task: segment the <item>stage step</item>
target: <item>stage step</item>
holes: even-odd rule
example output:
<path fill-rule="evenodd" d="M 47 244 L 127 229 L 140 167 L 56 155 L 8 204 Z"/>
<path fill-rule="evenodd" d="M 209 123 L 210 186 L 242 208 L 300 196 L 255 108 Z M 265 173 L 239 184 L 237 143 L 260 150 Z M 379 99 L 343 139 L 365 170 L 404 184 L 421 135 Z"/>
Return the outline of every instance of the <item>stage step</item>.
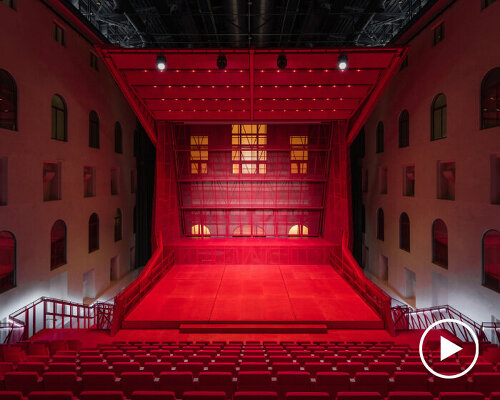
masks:
<path fill-rule="evenodd" d="M 326 324 L 267 324 L 249 323 L 223 324 L 217 323 L 207 324 L 181 323 L 179 329 L 179 333 L 327 333 L 328 329 Z"/>

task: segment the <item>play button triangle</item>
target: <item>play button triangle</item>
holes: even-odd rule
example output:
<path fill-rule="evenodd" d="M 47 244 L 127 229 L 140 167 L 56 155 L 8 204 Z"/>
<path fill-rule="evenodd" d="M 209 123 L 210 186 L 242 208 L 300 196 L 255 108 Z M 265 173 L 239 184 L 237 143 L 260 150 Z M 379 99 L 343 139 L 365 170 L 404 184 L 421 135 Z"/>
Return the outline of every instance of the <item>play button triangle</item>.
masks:
<path fill-rule="evenodd" d="M 447 358 L 453 355 L 462 350 L 462 348 L 449 340 L 441 336 L 440 339 L 440 361 L 442 361 Z"/>

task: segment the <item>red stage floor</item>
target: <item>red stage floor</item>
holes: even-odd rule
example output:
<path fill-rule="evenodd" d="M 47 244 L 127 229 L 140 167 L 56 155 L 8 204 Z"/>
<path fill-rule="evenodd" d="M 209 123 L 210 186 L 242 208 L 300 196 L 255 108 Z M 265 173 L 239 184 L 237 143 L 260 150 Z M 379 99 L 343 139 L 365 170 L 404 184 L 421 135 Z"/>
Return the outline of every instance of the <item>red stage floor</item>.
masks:
<path fill-rule="evenodd" d="M 267 322 L 293 323 L 318 322 L 326 323 L 329 328 L 364 329 L 383 329 L 383 324 L 379 317 L 329 265 L 175 265 L 168 273 L 127 317 L 123 326 L 130 329 L 151 328 L 176 328 L 183 322 Z"/>

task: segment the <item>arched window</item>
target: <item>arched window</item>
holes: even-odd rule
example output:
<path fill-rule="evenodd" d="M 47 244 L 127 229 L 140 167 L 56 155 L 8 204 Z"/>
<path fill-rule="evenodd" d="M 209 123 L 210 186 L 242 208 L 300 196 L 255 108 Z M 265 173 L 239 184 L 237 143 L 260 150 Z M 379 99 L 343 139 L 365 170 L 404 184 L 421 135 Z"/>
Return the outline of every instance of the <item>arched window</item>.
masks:
<path fill-rule="evenodd" d="M 17 88 L 16 83 L 12 76 L 6 71 L 0 68 L 0 128 L 11 130 L 17 130 Z"/>
<path fill-rule="evenodd" d="M 377 239 L 384 241 L 384 213 L 382 209 L 380 207 L 377 211 Z"/>
<path fill-rule="evenodd" d="M 63 265 L 67 263 L 66 253 L 67 239 L 67 231 L 65 222 L 62 220 L 57 220 L 52 226 L 50 239 L 51 241 L 51 258 L 50 265 L 52 270 Z"/>
<path fill-rule="evenodd" d="M 191 235 L 195 236 L 199 236 L 203 237 L 206 236 L 210 236 L 210 231 L 208 227 L 204 225 L 198 224 L 191 226 Z"/>
<path fill-rule="evenodd" d="M 431 140 L 435 140 L 445 138 L 447 135 L 447 103 L 446 96 L 442 93 L 437 95 L 434 99 L 432 103 L 431 112 Z"/>
<path fill-rule="evenodd" d="M 483 79 L 481 89 L 481 129 L 486 129 L 500 125 L 500 66 L 489 71 Z"/>
<path fill-rule="evenodd" d="M 400 216 L 399 224 L 400 226 L 399 235 L 399 244 L 400 248 L 409 252 L 410 250 L 410 223 L 409 218 L 407 214 L 403 212 Z"/>
<path fill-rule="evenodd" d="M 264 236 L 264 231 L 262 227 L 260 226 L 242 225 L 244 226 L 238 226 L 234 229 L 233 234 L 233 236 Z"/>
<path fill-rule="evenodd" d="M 432 262 L 445 268 L 449 267 L 448 266 L 448 240 L 447 227 L 445 223 L 441 219 L 437 219 L 433 222 L 432 229 Z"/>
<path fill-rule="evenodd" d="M 16 286 L 16 241 L 15 237 L 11 232 L 5 231 L 0 231 L 0 293 Z"/>
<path fill-rule="evenodd" d="M 482 262 L 483 268 L 483 285 L 500 293 L 500 230 L 488 230 L 483 237 L 483 258 Z"/>
<path fill-rule="evenodd" d="M 67 109 L 66 104 L 63 98 L 57 94 L 52 97 L 51 106 L 51 115 L 52 123 L 51 138 L 57 140 L 63 141 L 67 141 Z"/>
<path fill-rule="evenodd" d="M 398 128 L 399 136 L 398 134 L 399 142 L 399 146 L 400 148 L 409 146 L 409 114 L 407 110 L 403 110 L 400 115 L 399 120 Z"/>
<path fill-rule="evenodd" d="M 89 114 L 89 147 L 95 148 L 99 148 L 100 143 L 99 134 L 99 118 L 96 112 L 92 110 Z"/>
<path fill-rule="evenodd" d="M 383 153 L 384 151 L 384 125 L 382 121 L 379 121 L 377 126 L 376 133 L 376 153 Z"/>
<path fill-rule="evenodd" d="M 89 239 L 88 241 L 89 253 L 95 251 L 99 249 L 99 219 L 98 214 L 94 213 L 90 216 L 89 221 Z"/>
<path fill-rule="evenodd" d="M 121 154 L 122 154 L 123 149 L 122 148 L 122 130 L 121 126 L 119 122 L 116 122 L 115 125 L 115 152 Z"/>
<path fill-rule="evenodd" d="M 114 242 L 118 241 L 122 239 L 122 213 L 120 209 L 118 208 L 115 213 L 114 220 Z"/>
<path fill-rule="evenodd" d="M 293 225 L 290 229 L 288 234 L 290 235 L 288 236 L 308 236 L 308 227 L 304 225 L 299 224 L 297 225 Z"/>

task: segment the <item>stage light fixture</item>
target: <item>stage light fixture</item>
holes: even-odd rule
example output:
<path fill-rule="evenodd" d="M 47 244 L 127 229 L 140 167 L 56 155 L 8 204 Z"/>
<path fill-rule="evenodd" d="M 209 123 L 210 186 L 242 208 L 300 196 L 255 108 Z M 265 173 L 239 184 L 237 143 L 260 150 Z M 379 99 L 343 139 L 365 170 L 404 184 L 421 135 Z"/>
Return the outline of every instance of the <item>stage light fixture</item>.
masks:
<path fill-rule="evenodd" d="M 340 54 L 337 61 L 337 65 L 340 70 L 346 70 L 348 66 L 348 58 L 346 54 Z"/>
<path fill-rule="evenodd" d="M 162 55 L 158 55 L 156 59 L 156 65 L 158 70 L 162 71 L 166 69 L 167 65 L 166 59 L 165 56 Z"/>
<path fill-rule="evenodd" d="M 287 65 L 287 60 L 286 55 L 282 54 L 283 55 L 279 55 L 277 59 L 277 66 L 281 71 L 281 69 L 285 69 Z"/>
<path fill-rule="evenodd" d="M 217 66 L 219 70 L 222 70 L 226 68 L 227 66 L 227 59 L 225 55 L 224 54 L 220 54 L 217 58 Z"/>

